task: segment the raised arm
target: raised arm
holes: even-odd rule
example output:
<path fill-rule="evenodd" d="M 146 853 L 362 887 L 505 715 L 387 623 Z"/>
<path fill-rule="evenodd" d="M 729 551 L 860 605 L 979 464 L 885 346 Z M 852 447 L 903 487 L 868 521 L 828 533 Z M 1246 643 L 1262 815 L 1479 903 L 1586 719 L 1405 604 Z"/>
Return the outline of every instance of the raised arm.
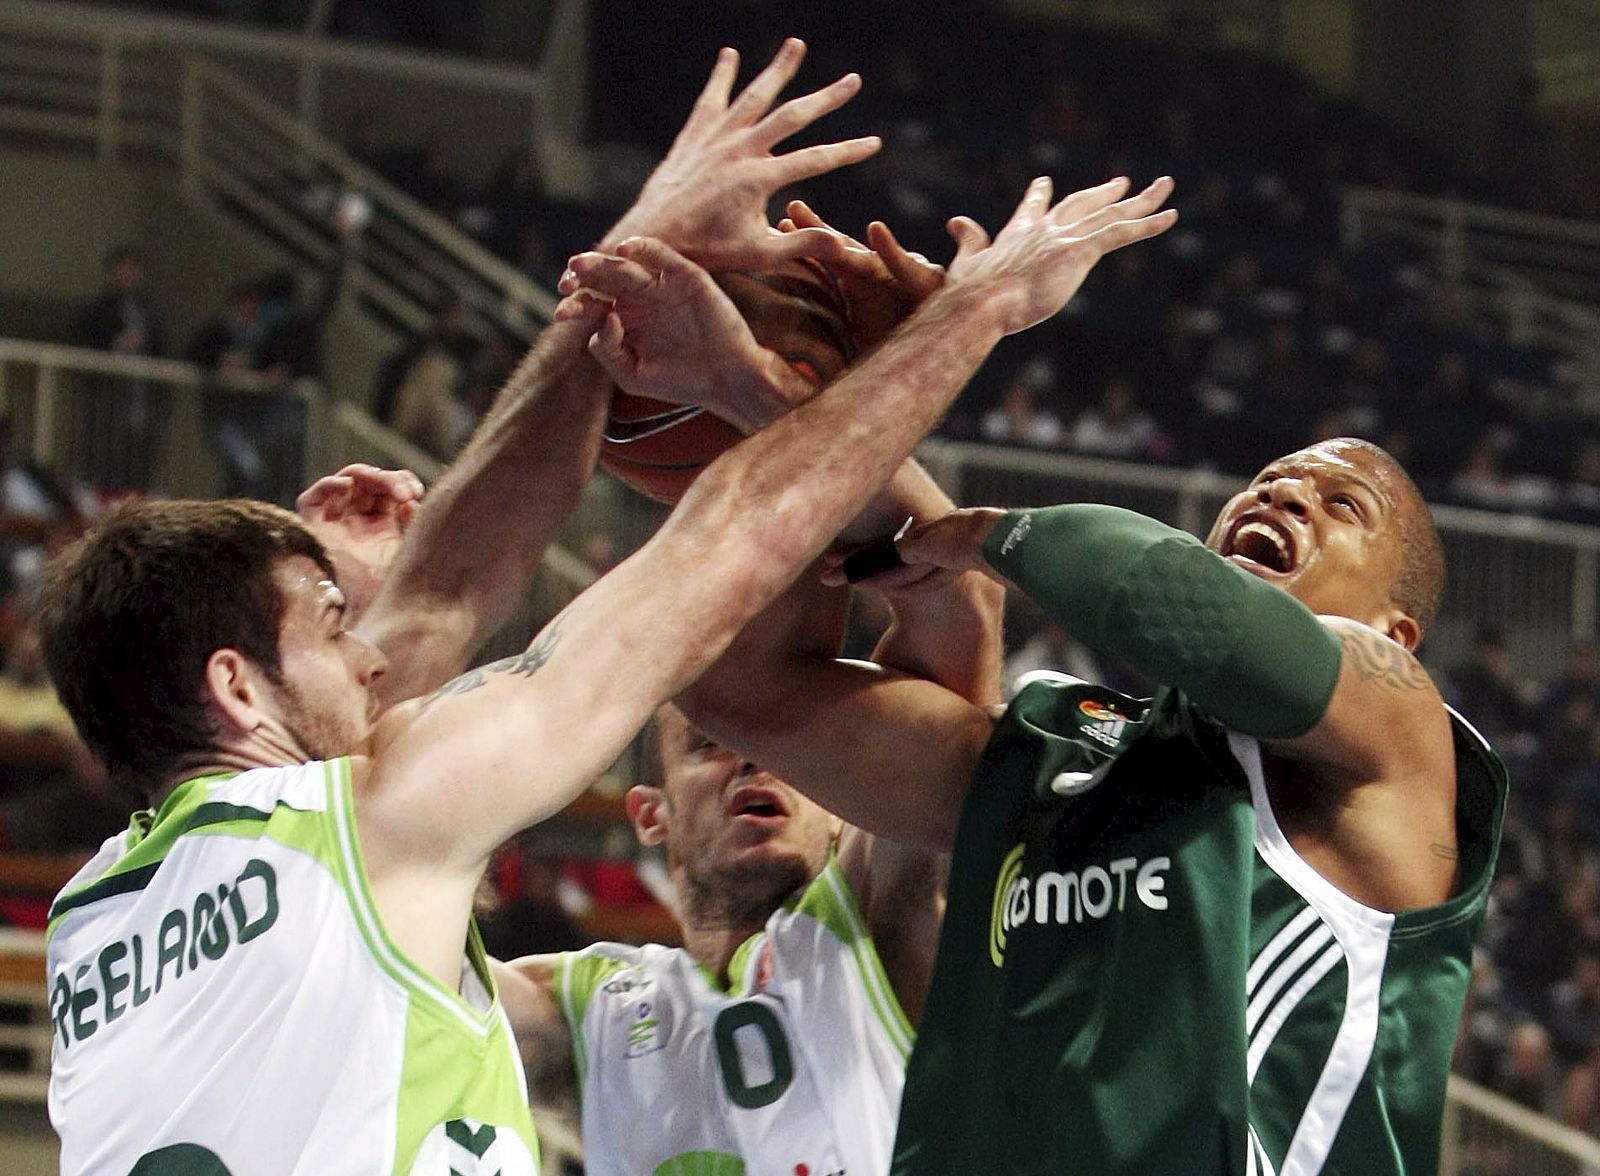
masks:
<path fill-rule="evenodd" d="M 589 313 L 549 326 L 522 362 L 460 457 L 429 494 L 389 575 L 359 623 L 359 632 L 385 652 L 389 669 L 377 684 L 385 706 L 425 693 L 461 671 L 477 648 L 507 619 L 531 580 L 545 549 L 560 531 L 593 470 L 610 384 L 585 351 L 598 322 Z M 645 232 L 687 252 L 729 264 L 754 265 L 799 253 L 837 248 L 825 233 L 781 234 L 764 223 L 765 203 L 780 186 L 865 158 L 878 148 L 875 137 L 819 144 L 782 155 L 772 154 L 778 144 L 852 98 L 861 82 L 853 75 L 769 109 L 800 65 L 805 46 L 792 38 L 737 97 L 730 98 L 739 56 L 725 49 L 674 145 L 605 242 Z"/>
<path fill-rule="evenodd" d="M 430 860 L 441 870 L 470 878 L 503 837 L 559 809 L 613 760 L 661 702 L 676 695 L 714 660 L 750 618 L 773 600 L 880 487 L 942 413 L 999 338 L 1053 315 L 1104 252 L 1165 230 L 1174 214 L 1153 212 L 1167 194 L 1165 185 L 1119 204 L 1126 183 L 1104 184 L 1051 205 L 1048 181 L 1036 182 L 994 244 L 970 221 L 956 225 L 961 244 L 946 285 L 861 364 L 813 400 L 728 451 L 700 475 L 656 537 L 557 616 L 523 654 L 471 673 L 390 715 L 379 728 L 364 802 L 383 847 L 405 847 L 391 862 Z M 661 244 L 640 240 L 619 247 L 626 265 L 606 267 L 643 287 L 690 264 Z M 699 298 L 721 295 L 704 272 Z M 435 817 L 440 810 L 452 815 L 447 829 Z"/>
<path fill-rule="evenodd" d="M 1310 851 L 1317 867 L 1349 893 L 1383 909 L 1405 909 L 1440 902 L 1449 892 L 1455 841 L 1455 761 L 1448 718 L 1439 694 L 1405 643 L 1416 639 L 1415 624 L 1368 622 L 1341 616 L 1318 616 L 1288 592 L 1240 569 L 1184 532 L 1119 508 L 1085 504 L 1025 511 L 967 510 L 912 531 L 896 545 L 908 568 L 889 577 L 913 576 L 929 567 L 1004 576 L 1077 637 L 1183 692 L 1225 725 L 1263 740 L 1269 752 L 1301 767 L 1295 779 L 1315 791 L 1302 799 L 1333 815 Z"/>

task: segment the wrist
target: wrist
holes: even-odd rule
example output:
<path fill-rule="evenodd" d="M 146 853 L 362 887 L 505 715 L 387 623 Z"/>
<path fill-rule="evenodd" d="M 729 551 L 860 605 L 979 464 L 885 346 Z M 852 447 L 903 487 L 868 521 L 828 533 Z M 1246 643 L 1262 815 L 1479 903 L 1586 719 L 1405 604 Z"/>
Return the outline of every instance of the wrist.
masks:
<path fill-rule="evenodd" d="M 928 296 L 906 322 L 922 324 L 942 334 L 955 331 L 971 338 L 975 344 L 991 349 L 1009 334 L 1005 326 L 1002 302 L 992 290 L 981 287 L 978 282 L 949 282 Z"/>
<path fill-rule="evenodd" d="M 746 435 L 756 432 L 777 420 L 816 392 L 783 359 L 770 349 L 757 347 L 754 353 L 740 361 L 729 364 L 723 379 L 719 381 L 716 413 Z"/>

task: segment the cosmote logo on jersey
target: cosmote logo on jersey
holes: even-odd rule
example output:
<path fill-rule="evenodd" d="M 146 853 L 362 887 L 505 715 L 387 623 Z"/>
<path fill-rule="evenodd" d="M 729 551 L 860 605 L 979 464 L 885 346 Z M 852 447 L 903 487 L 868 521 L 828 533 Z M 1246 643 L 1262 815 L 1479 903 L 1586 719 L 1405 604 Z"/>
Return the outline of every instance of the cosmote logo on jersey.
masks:
<path fill-rule="evenodd" d="M 1113 859 L 1104 865 L 1091 864 L 1077 871 L 1045 871 L 1033 876 L 1023 874 L 1022 866 L 1025 844 L 1018 844 L 1004 857 L 995 883 L 988 951 L 995 966 L 1002 968 L 1009 938 L 1024 927 L 1046 925 L 1064 926 L 1099 921 L 1128 910 L 1130 901 L 1153 911 L 1165 910 L 1169 904 L 1165 889 L 1171 857 L 1159 856 L 1142 861 L 1133 856 Z"/>

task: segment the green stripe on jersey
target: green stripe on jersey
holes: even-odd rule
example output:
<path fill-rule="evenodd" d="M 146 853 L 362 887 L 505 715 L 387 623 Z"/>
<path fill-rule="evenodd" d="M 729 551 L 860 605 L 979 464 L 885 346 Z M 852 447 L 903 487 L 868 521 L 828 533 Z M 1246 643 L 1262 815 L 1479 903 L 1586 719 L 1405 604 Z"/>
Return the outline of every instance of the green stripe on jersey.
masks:
<path fill-rule="evenodd" d="M 904 1056 L 909 1055 L 915 1034 L 889 981 L 856 900 L 834 856 L 830 856 L 828 863 L 822 872 L 803 893 L 794 909 L 820 922 L 850 949 L 871 1006 L 885 1029 L 892 1044 Z"/>
<path fill-rule="evenodd" d="M 202 792 L 191 790 L 169 811 L 165 803 L 146 829 L 139 823 L 134 826 L 146 834 L 99 879 L 55 900 L 48 915 L 51 932 L 64 914 L 101 900 L 145 888 L 180 837 L 188 834 L 252 837 L 263 836 L 263 826 L 273 822 L 272 838 L 309 854 L 331 869 L 334 865 L 320 832 L 320 815 L 295 809 L 280 800 L 273 811 L 216 801 L 201 801 Z M 215 776 L 184 782 L 181 791 L 229 778 Z"/>
<path fill-rule="evenodd" d="M 606 956 L 584 952 L 562 952 L 559 967 L 553 970 L 553 983 L 557 1001 L 570 1027 L 578 1078 L 578 1087 L 581 1094 L 587 1068 L 587 1052 L 583 1024 L 588 1004 L 600 985 L 625 966 L 622 962 Z"/>

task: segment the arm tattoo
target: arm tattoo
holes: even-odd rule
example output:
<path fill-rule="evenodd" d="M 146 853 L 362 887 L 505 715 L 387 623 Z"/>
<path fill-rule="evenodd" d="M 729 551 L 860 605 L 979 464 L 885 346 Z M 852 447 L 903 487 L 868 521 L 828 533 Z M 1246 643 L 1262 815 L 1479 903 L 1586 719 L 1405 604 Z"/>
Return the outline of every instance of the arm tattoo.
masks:
<path fill-rule="evenodd" d="M 1375 632 L 1340 628 L 1338 635 L 1345 660 L 1363 681 L 1376 680 L 1383 684 L 1406 690 L 1425 690 L 1431 688 L 1431 680 L 1421 665 L 1402 648 Z"/>
<path fill-rule="evenodd" d="M 424 707 L 447 695 L 465 694 L 487 684 L 489 673 L 509 673 L 530 677 L 549 661 L 560 639 L 560 622 L 559 618 L 543 630 L 525 651 L 470 670 L 443 685 L 424 701 Z"/>
<path fill-rule="evenodd" d="M 1429 850 L 1436 856 L 1446 860 L 1458 860 L 1460 855 L 1456 847 L 1438 843 L 1430 843 Z"/>

